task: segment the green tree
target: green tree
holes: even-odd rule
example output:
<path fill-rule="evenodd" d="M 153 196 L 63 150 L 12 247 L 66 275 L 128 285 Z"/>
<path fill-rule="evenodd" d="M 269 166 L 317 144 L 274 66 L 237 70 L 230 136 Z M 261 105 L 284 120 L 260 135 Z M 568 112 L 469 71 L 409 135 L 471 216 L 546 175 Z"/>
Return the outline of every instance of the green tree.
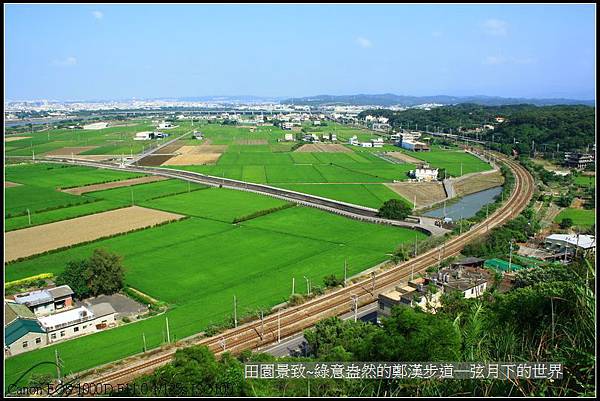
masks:
<path fill-rule="evenodd" d="M 67 285 L 74 291 L 75 298 L 82 299 L 90 295 L 90 288 L 87 286 L 90 279 L 90 274 L 88 262 L 89 261 L 83 260 L 68 261 L 65 270 L 58 275 L 56 281 L 56 285 Z"/>
<path fill-rule="evenodd" d="M 342 278 L 338 278 L 336 275 L 332 274 L 331 275 L 325 276 L 323 280 L 324 285 L 329 288 L 330 287 L 336 287 L 344 284 L 344 280 Z"/>
<path fill-rule="evenodd" d="M 412 208 L 404 202 L 397 199 L 390 199 L 383 204 L 380 208 L 378 214 L 379 217 L 390 219 L 402 220 L 409 216 L 412 210 Z"/>
<path fill-rule="evenodd" d="M 573 220 L 570 218 L 563 218 L 560 223 L 560 227 L 563 229 L 566 229 L 572 226 L 573 224 Z"/>
<path fill-rule="evenodd" d="M 88 284 L 91 294 L 95 296 L 101 294 L 105 294 L 109 295 L 117 292 L 123 288 L 124 278 L 124 268 L 122 264 L 122 258 L 103 249 L 95 249 L 87 263 L 89 267 L 89 279 Z"/>

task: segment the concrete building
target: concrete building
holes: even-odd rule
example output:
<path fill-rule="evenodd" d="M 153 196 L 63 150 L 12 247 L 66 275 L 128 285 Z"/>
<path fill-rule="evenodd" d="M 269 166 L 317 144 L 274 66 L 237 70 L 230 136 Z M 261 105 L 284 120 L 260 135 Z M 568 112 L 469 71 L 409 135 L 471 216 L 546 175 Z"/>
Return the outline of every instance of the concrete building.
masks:
<path fill-rule="evenodd" d="M 153 137 L 153 132 L 151 131 L 146 131 L 142 132 L 138 132 L 133 139 L 136 140 L 151 140 Z"/>
<path fill-rule="evenodd" d="M 39 318 L 40 325 L 46 332 L 48 336 L 48 343 L 52 343 L 95 332 L 116 324 L 116 312 L 110 304 L 106 303 L 100 303 L 89 308 L 84 306 L 60 313 Z"/>
<path fill-rule="evenodd" d="M 5 356 L 11 356 L 32 350 L 40 348 L 47 345 L 47 336 L 45 331 L 37 320 L 31 319 L 23 319 L 19 318 L 5 326 L 4 342 L 5 346 Z"/>
<path fill-rule="evenodd" d="M 379 308 L 378 314 L 386 317 L 390 316 L 392 307 L 400 305 L 402 306 L 419 307 L 427 312 L 434 313 L 441 305 L 441 297 L 443 293 L 443 287 L 438 286 L 431 280 L 427 278 L 418 278 L 396 286 L 393 290 L 379 294 L 378 301 Z"/>
<path fill-rule="evenodd" d="M 410 171 L 409 174 L 412 178 L 418 181 L 423 181 L 428 182 L 437 180 L 438 174 L 438 169 L 431 168 L 427 165 L 423 166 Z"/>
<path fill-rule="evenodd" d="M 566 152 L 565 155 L 565 160 L 564 162 L 566 166 L 573 168 L 582 170 L 586 168 L 590 165 L 594 163 L 594 159 L 593 155 L 589 154 L 572 152 Z"/>
<path fill-rule="evenodd" d="M 333 141 L 337 141 L 337 135 L 333 133 L 331 134 L 330 135 L 330 140 Z"/>
<path fill-rule="evenodd" d="M 400 146 L 405 149 L 417 152 L 422 151 L 430 151 L 430 150 L 429 146 L 425 143 L 412 140 L 406 139 L 403 137 L 400 143 Z"/>
<path fill-rule="evenodd" d="M 73 302 L 72 298 L 73 292 L 68 285 L 64 285 L 58 287 L 25 293 L 15 295 L 14 301 L 18 304 L 24 305 L 36 315 L 39 316 L 47 315 L 59 310 L 72 307 Z"/>
<path fill-rule="evenodd" d="M 384 132 L 388 132 L 392 128 L 390 124 L 384 123 L 373 123 L 372 125 L 372 129 L 375 131 Z"/>
<path fill-rule="evenodd" d="M 437 285 L 443 286 L 445 292 L 457 291 L 462 293 L 465 298 L 475 298 L 480 296 L 486 291 L 490 278 L 490 274 L 486 269 L 478 268 L 458 267 L 460 268 L 447 268 L 441 269 L 435 274 L 430 277 Z"/>
<path fill-rule="evenodd" d="M 170 129 L 175 128 L 175 126 L 169 122 L 161 122 L 158 127 L 160 129 Z"/>
<path fill-rule="evenodd" d="M 545 237 L 545 248 L 552 253 L 565 254 L 570 255 L 575 253 L 575 250 L 586 253 L 595 252 L 595 236 L 591 235 L 565 234 L 553 234 Z"/>
<path fill-rule="evenodd" d="M 384 143 L 383 139 L 381 138 L 371 139 L 372 147 L 376 147 L 378 148 L 383 147 Z"/>
<path fill-rule="evenodd" d="M 368 148 L 373 147 L 373 143 L 371 142 L 361 142 L 360 145 L 361 147 Z"/>
<path fill-rule="evenodd" d="M 193 137 L 198 140 L 204 139 L 203 138 L 203 133 L 198 131 L 197 131 L 193 133 Z"/>
<path fill-rule="evenodd" d="M 353 135 L 349 140 L 349 144 L 354 146 L 358 146 L 359 145 L 358 138 L 355 134 L 354 136 Z"/>
<path fill-rule="evenodd" d="M 294 135 L 290 133 L 286 133 L 284 136 L 284 140 L 287 141 L 295 141 Z"/>

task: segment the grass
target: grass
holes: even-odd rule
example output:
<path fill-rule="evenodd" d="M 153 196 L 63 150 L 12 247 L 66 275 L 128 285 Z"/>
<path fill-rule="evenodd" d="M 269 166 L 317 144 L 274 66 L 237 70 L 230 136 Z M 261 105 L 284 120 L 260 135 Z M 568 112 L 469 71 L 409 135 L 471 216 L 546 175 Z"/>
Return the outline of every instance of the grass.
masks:
<path fill-rule="evenodd" d="M 77 196 L 57 191 L 49 188 L 29 185 L 22 185 L 20 186 L 5 188 L 5 218 L 21 215 L 26 215 L 28 208 L 31 213 L 45 210 L 62 208 L 94 201 L 89 198 Z"/>
<path fill-rule="evenodd" d="M 584 209 L 567 208 L 560 212 L 556 217 L 554 221 L 559 224 L 564 218 L 569 218 L 573 220 L 573 225 L 579 227 L 584 228 L 588 228 L 592 226 L 595 222 L 596 213 L 595 209 L 588 210 Z"/>
<path fill-rule="evenodd" d="M 10 149 L 6 151 L 6 156 L 32 156 L 33 152 L 37 157 L 47 152 L 67 147 L 74 147 L 93 146 L 97 148 L 80 153 L 86 155 L 101 155 L 106 154 L 110 155 L 133 154 L 141 152 L 145 146 L 158 143 L 160 140 L 142 141 L 133 140 L 136 132 L 155 130 L 157 126 L 148 120 L 139 120 L 128 126 L 114 126 L 98 130 L 64 129 L 51 129 L 42 132 L 26 133 L 31 138 L 10 142 Z M 191 129 L 191 121 L 177 121 L 178 128 L 165 131 L 173 136 L 177 136 L 187 132 Z"/>
<path fill-rule="evenodd" d="M 398 199 L 403 201 L 407 201 L 399 195 L 382 184 L 292 184 L 290 185 L 277 185 L 280 187 L 291 190 L 323 197 L 345 202 L 369 207 L 377 209 L 386 201 L 390 199 Z"/>
<path fill-rule="evenodd" d="M 595 176 L 593 175 L 587 176 L 579 175 L 581 176 L 574 177 L 574 182 L 581 187 L 590 188 L 588 187 L 595 188 Z"/>
<path fill-rule="evenodd" d="M 221 322 L 231 317 L 232 297 L 237 296 L 239 315 L 286 301 L 290 294 L 292 277 L 299 283 L 304 275 L 318 285 L 326 274 L 343 274 L 344 259 L 348 261 L 348 274 L 355 274 L 386 259 L 386 255 L 402 242 L 413 242 L 415 237 L 425 238 L 423 234 L 400 228 L 363 223 L 312 209 L 296 207 L 283 210 L 235 225 L 197 217 L 93 243 L 6 266 L 6 280 L 13 280 L 39 273 L 60 273 L 66 261 L 88 257 L 95 248 L 102 247 L 122 255 L 126 269 L 126 284 L 162 301 L 168 301 L 172 307 L 167 313 L 172 338 L 180 339 L 198 332 L 212 324 Z M 11 383 L 22 372 L 37 362 L 52 359 L 56 348 L 68 371 L 76 372 L 142 351 L 142 333 L 150 349 L 163 343 L 165 323 L 164 315 L 142 321 L 9 358 L 5 362 L 7 383 Z M 54 373 L 52 367 L 40 367 L 36 372 Z M 192 194 L 199 196 L 211 191 L 200 191 Z"/>
<path fill-rule="evenodd" d="M 258 211 L 284 206 L 287 202 L 277 199 L 265 196 L 257 195 L 253 193 L 221 188 L 211 188 L 203 191 L 198 191 L 160 198 L 140 203 L 141 206 L 150 207 L 175 213 L 184 214 L 191 216 L 219 220 L 225 222 L 230 223 L 236 218 L 246 216 Z"/>
<path fill-rule="evenodd" d="M 29 224 L 28 216 L 26 215 L 5 219 L 5 232 L 63 220 L 89 215 L 115 209 L 130 205 L 125 203 L 106 200 L 100 200 L 98 201 L 72 206 L 49 211 L 31 214 L 31 224 Z"/>
<path fill-rule="evenodd" d="M 29 163 L 9 166 L 5 167 L 5 180 L 14 182 L 41 187 L 64 189 L 69 188 L 122 180 L 133 178 L 142 177 L 143 174 L 129 172 L 97 169 L 70 165 L 46 163 Z"/>
<path fill-rule="evenodd" d="M 173 179 L 166 180 L 130 186 L 90 192 L 84 195 L 91 198 L 109 200 L 131 205 L 132 203 L 137 205 L 143 202 L 153 199 L 189 191 L 194 191 L 208 188 L 207 186 Z"/>

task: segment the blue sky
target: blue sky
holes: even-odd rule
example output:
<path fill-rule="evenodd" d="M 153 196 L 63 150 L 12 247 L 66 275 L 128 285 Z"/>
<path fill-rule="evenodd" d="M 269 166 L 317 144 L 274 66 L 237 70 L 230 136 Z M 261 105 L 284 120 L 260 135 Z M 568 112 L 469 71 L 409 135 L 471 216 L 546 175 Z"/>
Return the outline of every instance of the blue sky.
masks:
<path fill-rule="evenodd" d="M 307 96 L 321 94 L 392 93 L 407 95 L 482 95 L 512 97 L 558 97 L 593 99 L 595 91 L 595 9 L 593 5 L 478 5 L 212 5 L 7 5 L 5 9 L 5 97 L 10 100 L 38 99 L 77 100 L 229 95 L 282 96 Z"/>

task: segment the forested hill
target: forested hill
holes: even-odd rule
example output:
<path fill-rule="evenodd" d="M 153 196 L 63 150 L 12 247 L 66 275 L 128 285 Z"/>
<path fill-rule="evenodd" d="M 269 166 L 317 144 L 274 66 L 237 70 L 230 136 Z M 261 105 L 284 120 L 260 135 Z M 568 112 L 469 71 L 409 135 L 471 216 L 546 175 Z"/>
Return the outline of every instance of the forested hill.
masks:
<path fill-rule="evenodd" d="M 529 152 L 534 140 L 536 145 L 536 150 L 555 148 L 560 143 L 560 151 L 568 151 L 585 150 L 595 144 L 595 108 L 590 106 L 551 106 L 539 107 L 530 105 L 486 106 L 471 104 L 462 104 L 454 106 L 446 106 L 434 108 L 430 110 L 412 109 L 401 111 L 393 111 L 382 109 L 365 111 L 359 114 L 359 119 L 369 115 L 387 117 L 394 128 L 426 129 L 430 131 L 439 130 L 456 132 L 480 127 L 485 124 L 494 124 L 496 128 L 485 133 L 484 138 L 491 139 L 493 134 L 495 143 L 514 144 L 517 150 L 522 153 Z M 505 117 L 505 121 L 499 124 L 495 123 L 495 117 Z"/>

